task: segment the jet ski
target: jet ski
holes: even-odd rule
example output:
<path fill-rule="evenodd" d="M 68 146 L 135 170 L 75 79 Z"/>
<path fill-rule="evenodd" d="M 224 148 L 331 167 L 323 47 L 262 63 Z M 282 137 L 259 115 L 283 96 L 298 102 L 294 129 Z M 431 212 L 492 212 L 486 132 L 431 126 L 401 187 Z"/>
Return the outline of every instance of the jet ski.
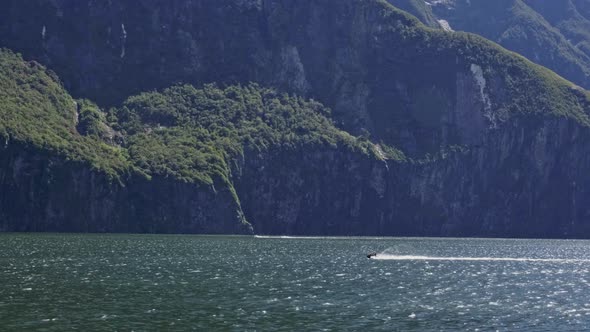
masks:
<path fill-rule="evenodd" d="M 367 256 L 368 259 L 372 259 L 371 258 L 376 256 L 378 254 L 375 252 L 371 252 L 373 253 L 369 253 Z"/>

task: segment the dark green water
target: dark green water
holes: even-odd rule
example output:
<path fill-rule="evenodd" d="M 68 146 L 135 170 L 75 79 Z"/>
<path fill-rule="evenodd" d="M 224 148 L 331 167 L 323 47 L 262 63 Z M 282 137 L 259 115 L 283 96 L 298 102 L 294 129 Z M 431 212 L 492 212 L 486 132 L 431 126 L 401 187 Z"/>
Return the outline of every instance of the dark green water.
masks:
<path fill-rule="evenodd" d="M 0 331 L 63 331 L 67 330 L 96 331 L 196 330 L 201 331 L 254 330 L 265 331 L 322 330 L 345 331 L 373 330 L 434 331 L 445 330 L 578 331 L 590 328 L 590 241 L 580 241 L 445 239 L 333 239 L 114 235 L 40 235 L 0 234 Z M 380 260 L 368 260 L 364 254 L 373 250 L 380 252 Z"/>

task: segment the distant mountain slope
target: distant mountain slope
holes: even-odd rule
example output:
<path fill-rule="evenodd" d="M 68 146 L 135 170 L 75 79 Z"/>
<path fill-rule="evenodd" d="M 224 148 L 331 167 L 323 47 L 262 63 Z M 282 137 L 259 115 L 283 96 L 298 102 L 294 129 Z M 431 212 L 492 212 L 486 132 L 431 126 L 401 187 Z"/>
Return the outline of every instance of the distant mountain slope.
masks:
<path fill-rule="evenodd" d="M 567 0 L 561 1 L 539 0 L 525 0 L 528 5 L 539 13 L 550 23 L 559 30 L 560 33 L 564 35 L 571 44 L 582 51 L 590 57 L 590 0 Z"/>
<path fill-rule="evenodd" d="M 418 17 L 424 24 L 431 25 L 433 15 L 438 20 L 445 20 L 453 30 L 473 32 L 498 43 L 504 47 L 523 55 L 532 61 L 549 68 L 571 81 L 585 88 L 590 88 L 590 23 L 588 14 L 590 6 L 588 0 L 462 0 L 418 0 L 429 9 L 414 12 L 405 8 L 405 1 L 397 0 L 388 0 L 394 5 L 407 10 Z M 416 4 L 412 9 L 425 7 Z"/>

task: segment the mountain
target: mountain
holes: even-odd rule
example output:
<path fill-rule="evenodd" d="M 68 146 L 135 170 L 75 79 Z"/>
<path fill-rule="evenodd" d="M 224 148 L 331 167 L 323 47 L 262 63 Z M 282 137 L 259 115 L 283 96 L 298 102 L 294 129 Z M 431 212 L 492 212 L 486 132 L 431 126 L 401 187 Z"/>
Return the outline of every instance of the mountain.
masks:
<path fill-rule="evenodd" d="M 198 90 L 191 86 L 174 86 L 161 92 L 149 92 L 130 97 L 119 107 L 103 112 L 94 104 L 86 100 L 75 101 L 62 87 L 54 74 L 35 62 L 26 62 L 9 50 L 0 51 L 1 120 L 0 135 L 2 139 L 0 183 L 2 189 L 1 230 L 20 231 L 245 233 L 251 232 L 251 225 L 245 220 L 239 199 L 256 204 L 268 204 L 274 200 L 259 201 L 277 190 L 281 195 L 298 194 L 289 201 L 314 190 L 319 192 L 313 198 L 317 206 L 306 207 L 306 212 L 316 218 L 325 212 L 321 207 L 340 200 L 341 206 L 329 210 L 323 221 L 334 223 L 333 232 L 366 232 L 357 226 L 336 224 L 340 216 L 347 217 L 351 197 L 337 196 L 355 187 L 359 194 L 372 188 L 366 179 L 373 167 L 385 168 L 384 158 L 402 158 L 393 148 L 386 154 L 365 139 L 358 139 L 334 127 L 328 117 L 330 111 L 317 102 L 308 101 L 254 85 L 219 88 L 209 84 Z M 279 206 L 266 208 L 264 213 L 271 213 L 273 208 L 284 210 L 286 201 L 279 200 Z M 262 229 L 281 229 L 280 219 Z M 357 173 L 349 168 L 354 166 L 363 171 Z M 320 227 L 305 226 L 313 231 Z"/>
<path fill-rule="evenodd" d="M 0 100 L 5 146 L 1 153 L 2 230 L 44 230 L 237 233 L 339 235 L 410 235 L 582 237 L 590 236 L 589 184 L 590 94 L 549 70 L 474 34 L 427 28 L 412 16 L 380 0 L 276 0 L 166 1 L 160 0 L 107 2 L 55 0 L 35 0 L 24 2 L 10 1 L 0 20 L 0 44 L 4 49 L 2 77 L 6 91 Z M 53 120 L 37 124 L 45 116 Z"/>
<path fill-rule="evenodd" d="M 493 1 L 483 0 L 416 0 L 410 12 L 427 25 L 432 26 L 433 19 L 444 23 L 445 28 L 475 33 L 493 41 L 508 49 L 518 53 L 537 63 L 553 70 L 566 78 L 587 89 L 590 88 L 590 0 L 497 0 Z M 407 0 L 389 0 L 390 3 L 403 9 L 407 6 Z"/>

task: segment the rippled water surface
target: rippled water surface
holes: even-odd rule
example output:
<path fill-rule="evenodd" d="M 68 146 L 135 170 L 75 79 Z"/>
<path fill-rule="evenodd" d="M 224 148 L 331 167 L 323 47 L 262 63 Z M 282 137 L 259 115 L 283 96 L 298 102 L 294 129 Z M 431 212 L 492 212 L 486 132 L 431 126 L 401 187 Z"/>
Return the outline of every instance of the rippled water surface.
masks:
<path fill-rule="evenodd" d="M 124 331 L 161 330 L 262 330 L 312 330 L 357 331 L 361 330 L 448 331 L 465 330 L 576 331 L 590 329 L 590 241 L 580 241 L 448 239 L 293 238 L 111 235 L 74 235 L 0 234 L 0 331 L 41 330 L 45 331 L 84 330 Z M 366 253 L 378 251 L 377 259 L 366 259 Z"/>

